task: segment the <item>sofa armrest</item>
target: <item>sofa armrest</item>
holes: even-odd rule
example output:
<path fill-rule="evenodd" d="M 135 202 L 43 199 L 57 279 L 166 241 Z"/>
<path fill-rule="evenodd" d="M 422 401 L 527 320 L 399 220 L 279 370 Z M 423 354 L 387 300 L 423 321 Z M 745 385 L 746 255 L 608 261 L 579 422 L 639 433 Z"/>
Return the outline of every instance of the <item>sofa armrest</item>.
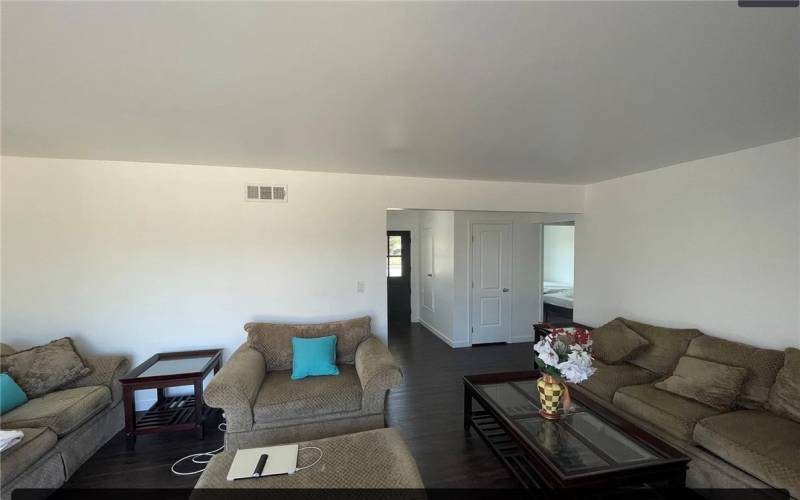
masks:
<path fill-rule="evenodd" d="M 206 404 L 212 407 L 222 409 L 224 413 L 228 431 L 240 431 L 251 430 L 253 425 L 253 407 L 266 373 L 265 361 L 261 353 L 244 344 L 236 350 L 228 361 L 213 378 L 205 390 L 204 397 Z"/>
<path fill-rule="evenodd" d="M 130 362 L 126 357 L 115 355 L 100 355 L 98 356 L 84 356 L 83 358 L 86 364 L 92 369 L 91 373 L 67 385 L 63 388 L 72 388 L 92 386 L 107 386 L 111 390 L 112 402 L 112 406 L 122 399 L 122 389 L 119 379 L 125 375 L 130 369 Z"/>
<path fill-rule="evenodd" d="M 356 350 L 355 365 L 362 387 L 363 394 L 362 409 L 369 413 L 383 413 L 385 397 L 388 390 L 399 385 L 402 381 L 403 377 L 401 369 L 387 348 L 378 338 L 373 336 L 361 343 Z"/>

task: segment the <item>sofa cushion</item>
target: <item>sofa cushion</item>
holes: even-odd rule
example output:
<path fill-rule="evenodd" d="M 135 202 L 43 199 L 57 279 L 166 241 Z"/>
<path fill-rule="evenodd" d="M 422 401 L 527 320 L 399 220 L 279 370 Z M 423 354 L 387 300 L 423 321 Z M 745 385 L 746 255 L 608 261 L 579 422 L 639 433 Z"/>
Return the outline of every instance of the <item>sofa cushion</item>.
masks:
<path fill-rule="evenodd" d="M 689 356 L 682 356 L 673 375 L 662 381 L 655 384 L 656 388 L 699 402 L 720 410 L 730 410 L 740 391 L 747 374 L 747 369 L 695 358 Z"/>
<path fill-rule="evenodd" d="M 104 386 L 90 386 L 53 392 L 38 398 L 31 399 L 23 405 L 3 415 L 1 423 L 3 428 L 14 429 L 36 427 L 47 427 L 61 437 L 79 426 L 111 403 L 111 394 L 109 388 Z"/>
<path fill-rule="evenodd" d="M 650 325 L 626 319 L 620 318 L 624 324 L 640 335 L 650 344 L 634 354 L 627 362 L 661 375 L 671 374 L 680 357 L 684 355 L 691 340 L 702 335 L 701 331 L 694 329 L 682 329 L 668 328 Z"/>
<path fill-rule="evenodd" d="M 613 403 L 620 409 L 643 420 L 664 433 L 687 442 L 692 441 L 692 434 L 695 424 L 701 419 L 720 414 L 718 410 L 698 402 L 655 388 L 652 384 L 623 387 L 619 389 L 613 397 Z"/>
<path fill-rule="evenodd" d="M 370 337 L 371 333 L 369 316 L 356 319 L 316 324 L 247 323 L 244 328 L 248 335 L 248 344 L 253 348 L 261 352 L 265 359 L 267 370 L 288 370 L 292 368 L 292 337 L 315 338 L 333 335 L 337 336 L 336 357 L 338 364 L 353 364 L 355 359 L 355 352 L 360 343 Z"/>
<path fill-rule="evenodd" d="M 33 398 L 44 395 L 91 373 L 91 369 L 76 350 L 72 341 L 68 336 L 43 345 L 0 357 L 0 369 L 9 373 L 17 383 L 25 392 L 29 398 Z"/>
<path fill-rule="evenodd" d="M 0 483 L 5 484 L 14 479 L 36 462 L 55 446 L 57 439 L 56 434 L 50 430 L 45 428 L 21 428 L 17 430 L 23 431 L 23 437 L 21 441 L 12 447 L 2 451 L 0 454 Z"/>
<path fill-rule="evenodd" d="M 777 375 L 776 381 L 769 394 L 768 405 L 768 409 L 775 413 L 792 419 L 797 422 L 800 422 L 800 349 L 792 348 L 786 348 L 785 363 Z"/>
<path fill-rule="evenodd" d="M 746 369 L 748 373 L 741 391 L 736 400 L 736 405 L 743 408 L 758 409 L 763 408 L 767 400 L 770 389 L 775 381 L 777 373 L 783 365 L 784 355 L 783 351 L 759 348 L 706 335 L 692 339 L 685 355 L 727 365 L 742 367 Z"/>
<path fill-rule="evenodd" d="M 694 431 L 695 442 L 730 463 L 774 487 L 787 489 L 793 498 L 800 498 L 800 433 L 800 423 L 763 411 L 751 410 L 740 410 L 704 419 L 697 424 Z"/>
<path fill-rule="evenodd" d="M 426 493 L 414 458 L 397 429 L 390 428 L 350 433 L 298 443 L 300 448 L 313 447 L 324 451 L 323 457 L 318 465 L 292 475 L 276 475 L 256 480 L 228 481 L 227 475 L 235 456 L 234 450 L 228 450 L 214 456 L 197 482 L 191 496 L 192 500 L 209 500 L 229 498 L 267 499 L 294 498 L 352 498 L 421 499 L 433 497 L 447 498 L 451 495 Z M 301 451 L 297 461 L 302 465 L 312 464 L 319 452 L 315 450 Z M 431 445 L 441 448 L 440 442 Z"/>
<path fill-rule="evenodd" d="M 592 344 L 592 353 L 595 358 L 606 364 L 612 365 L 620 363 L 632 356 L 639 350 L 647 346 L 650 343 L 634 331 L 626 326 L 620 319 L 616 319 L 596 329 L 592 330 L 591 334 Z"/>
<path fill-rule="evenodd" d="M 625 363 L 617 365 L 608 365 L 596 359 L 593 364 L 597 371 L 588 379 L 579 385 L 595 395 L 607 401 L 611 402 L 615 392 L 620 388 L 626 386 L 643 384 L 652 382 L 658 378 L 658 375 L 638 367 Z"/>
<path fill-rule="evenodd" d="M 291 380 L 291 371 L 275 371 L 267 373 L 262 386 L 256 398 L 253 410 L 255 422 L 260 423 L 288 420 L 296 420 L 335 413 L 357 411 L 361 409 L 362 390 L 360 381 L 354 367 L 350 365 L 339 365 L 340 374 L 336 376 L 326 376 L 314 377 L 298 380 Z"/>

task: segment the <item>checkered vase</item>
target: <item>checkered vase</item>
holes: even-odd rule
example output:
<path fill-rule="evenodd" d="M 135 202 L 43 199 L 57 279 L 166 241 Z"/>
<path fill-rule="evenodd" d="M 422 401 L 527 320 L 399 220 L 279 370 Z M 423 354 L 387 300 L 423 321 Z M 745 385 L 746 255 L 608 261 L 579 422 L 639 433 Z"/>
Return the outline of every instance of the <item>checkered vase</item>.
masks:
<path fill-rule="evenodd" d="M 558 407 L 561 401 L 564 391 L 563 385 L 551 376 L 545 375 L 538 379 L 537 385 L 541 406 L 540 413 L 542 417 L 552 420 L 556 420 L 560 418 L 558 411 Z"/>

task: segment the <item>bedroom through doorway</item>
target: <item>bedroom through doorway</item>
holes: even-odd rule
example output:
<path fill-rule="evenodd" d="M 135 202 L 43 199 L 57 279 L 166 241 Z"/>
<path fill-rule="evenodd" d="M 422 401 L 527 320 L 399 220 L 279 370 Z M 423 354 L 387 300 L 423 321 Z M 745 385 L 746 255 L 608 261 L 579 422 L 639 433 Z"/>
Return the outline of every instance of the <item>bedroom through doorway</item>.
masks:
<path fill-rule="evenodd" d="M 544 322 L 554 324 L 572 322 L 573 318 L 574 263 L 575 241 L 575 228 L 574 221 L 546 224 L 542 225 L 542 318 Z"/>

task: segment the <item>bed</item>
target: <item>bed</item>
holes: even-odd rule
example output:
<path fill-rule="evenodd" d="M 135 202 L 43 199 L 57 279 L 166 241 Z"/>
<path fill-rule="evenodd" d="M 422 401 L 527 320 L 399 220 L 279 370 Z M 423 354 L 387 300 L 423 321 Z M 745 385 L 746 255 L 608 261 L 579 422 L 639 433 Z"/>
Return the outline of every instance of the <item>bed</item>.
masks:
<path fill-rule="evenodd" d="M 573 321 L 573 288 L 572 284 L 545 281 L 543 284 L 543 321 L 548 323 L 569 322 Z"/>

